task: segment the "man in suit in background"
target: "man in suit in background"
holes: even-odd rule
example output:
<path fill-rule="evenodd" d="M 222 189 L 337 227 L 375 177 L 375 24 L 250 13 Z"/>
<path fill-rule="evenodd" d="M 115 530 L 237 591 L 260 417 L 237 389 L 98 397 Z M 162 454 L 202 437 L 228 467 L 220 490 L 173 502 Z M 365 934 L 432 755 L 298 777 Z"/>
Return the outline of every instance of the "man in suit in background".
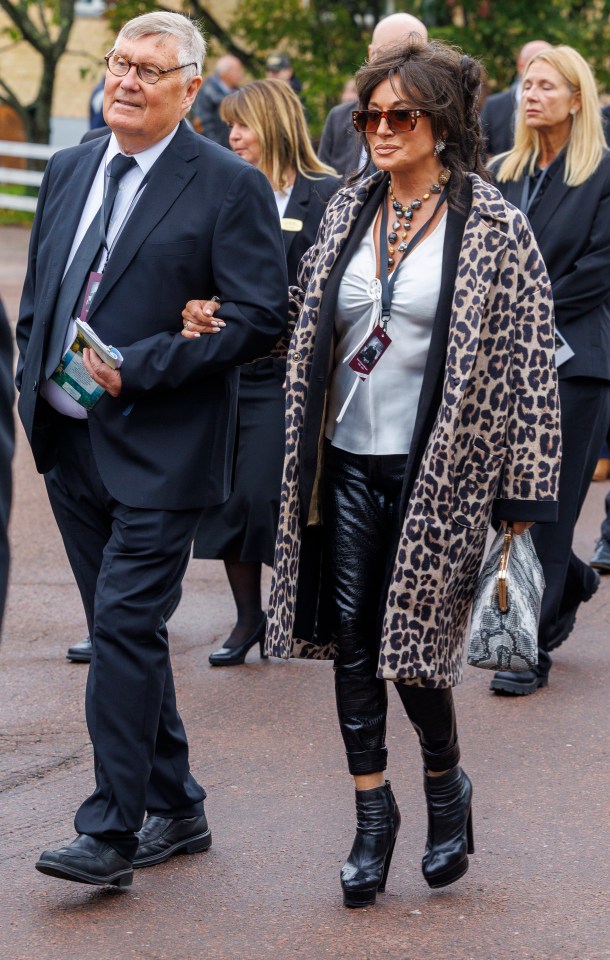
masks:
<path fill-rule="evenodd" d="M 43 852 L 36 866 L 47 875 L 92 884 L 130 885 L 134 869 L 162 862 L 174 853 L 206 850 L 212 839 L 203 808 L 205 792 L 189 771 L 187 738 L 176 705 L 164 613 L 184 574 L 202 506 L 223 502 L 230 492 L 236 425 L 238 366 L 267 352 L 281 334 L 287 314 L 285 259 L 274 197 L 265 176 L 230 152 L 190 131 L 184 121 L 200 86 L 205 44 L 196 24 L 176 13 L 151 13 L 125 24 L 107 58 L 104 116 L 113 134 L 55 154 L 47 166 L 35 219 L 17 332 L 19 411 L 40 472 L 44 473 L 49 497 L 82 598 L 94 647 L 86 694 L 86 715 L 94 752 L 96 788 L 76 812 L 77 837 L 69 846 Z M 83 351 L 87 373 L 106 391 L 88 413 L 50 378 L 71 340 L 90 270 L 103 274 L 87 319 L 103 342 L 117 346 L 124 360 L 115 370 L 90 350 Z M 183 305 L 214 290 L 231 331 L 189 340 L 181 337 Z"/>
<path fill-rule="evenodd" d="M 339 173 L 346 177 L 360 167 L 363 157 L 363 152 L 361 140 L 353 125 L 352 112 L 358 108 L 358 100 L 352 100 L 333 107 L 326 118 L 318 150 L 318 156 L 321 161 L 331 166 Z M 428 39 L 427 29 L 421 20 L 407 13 L 396 13 L 383 18 L 375 27 L 368 49 L 369 59 L 373 58 L 378 50 L 406 42 L 415 35 L 425 43 Z"/>
<path fill-rule="evenodd" d="M 606 142 L 610 147 L 610 104 L 606 104 L 602 109 L 602 120 L 604 127 L 604 131 Z"/>
<path fill-rule="evenodd" d="M 0 630 L 2 625 L 9 574 L 9 553 L 8 530 L 12 493 L 12 461 L 14 446 L 13 402 L 14 398 L 13 375 L 13 342 L 8 320 L 2 303 L 0 300 Z"/>
<path fill-rule="evenodd" d="M 552 46 L 547 42 L 542 40 L 535 40 L 527 43 L 520 50 L 517 60 L 517 78 L 512 86 L 507 90 L 490 95 L 485 102 L 481 111 L 481 123 L 486 141 L 488 158 L 506 152 L 512 148 L 514 143 L 515 123 L 521 96 L 521 77 L 528 62 L 534 55 Z"/>
<path fill-rule="evenodd" d="M 201 134 L 229 149 L 229 138 L 230 128 L 220 117 L 219 110 L 223 99 L 234 90 L 238 89 L 244 80 L 244 68 L 242 62 L 236 57 L 232 55 L 226 55 L 218 59 L 215 72 L 204 81 L 193 105 L 193 120 L 195 129 Z"/>

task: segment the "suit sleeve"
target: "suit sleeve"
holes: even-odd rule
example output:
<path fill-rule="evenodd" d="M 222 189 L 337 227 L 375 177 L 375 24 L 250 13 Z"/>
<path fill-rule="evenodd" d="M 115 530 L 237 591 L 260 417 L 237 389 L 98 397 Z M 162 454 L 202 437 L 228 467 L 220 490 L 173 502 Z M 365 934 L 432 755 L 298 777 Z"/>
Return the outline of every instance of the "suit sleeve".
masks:
<path fill-rule="evenodd" d="M 554 358 L 554 322 L 552 293 L 546 269 L 532 233 L 524 217 L 519 213 L 517 223 L 521 225 L 517 238 L 518 280 L 513 357 L 510 373 L 511 389 L 506 440 L 507 450 L 499 494 L 494 503 L 493 515 L 496 520 L 512 520 L 542 522 L 556 522 L 558 507 L 558 491 L 561 445 L 558 384 Z"/>
<path fill-rule="evenodd" d="M 605 178 L 585 251 L 576 259 L 572 269 L 553 284 L 553 295 L 557 322 L 561 330 L 572 321 L 580 319 L 598 307 L 610 298 L 610 163 L 607 158 L 605 165 Z"/>
<path fill-rule="evenodd" d="M 334 166 L 334 132 L 333 113 L 332 109 L 326 120 L 321 136 L 318 151 L 318 157 L 321 162 L 329 165 Z"/>
<path fill-rule="evenodd" d="M 188 340 L 173 332 L 158 334 L 125 347 L 119 346 L 124 359 L 121 369 L 124 397 L 136 396 L 150 390 L 178 388 L 208 374 L 215 374 L 266 355 L 285 330 L 288 310 L 285 256 L 277 208 L 270 185 L 260 172 L 248 165 L 235 177 L 221 206 L 214 230 L 212 249 L 212 266 L 215 291 L 220 298 L 222 306 L 217 315 L 228 323 L 221 333 Z"/>

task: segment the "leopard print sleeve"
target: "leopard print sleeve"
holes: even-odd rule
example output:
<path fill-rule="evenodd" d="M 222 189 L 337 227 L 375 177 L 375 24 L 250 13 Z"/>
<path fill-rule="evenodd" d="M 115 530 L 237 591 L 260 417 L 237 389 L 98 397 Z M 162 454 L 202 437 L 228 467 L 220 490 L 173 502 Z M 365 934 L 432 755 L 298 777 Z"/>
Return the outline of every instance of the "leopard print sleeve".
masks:
<path fill-rule="evenodd" d="M 517 294 L 514 306 L 514 340 L 510 376 L 511 390 L 506 433 L 507 452 L 498 499 L 493 514 L 502 518 L 502 501 L 513 502 L 509 512 L 513 519 L 517 505 L 514 501 L 522 501 L 525 514 L 519 519 L 553 520 L 556 509 L 561 449 L 558 384 L 554 356 L 554 308 L 550 282 L 544 262 L 528 223 L 522 214 L 515 211 L 514 221 L 515 241 L 510 254 L 517 272 Z M 528 516 L 527 504 L 531 505 L 536 515 Z M 544 504 L 548 505 L 546 517 Z"/>

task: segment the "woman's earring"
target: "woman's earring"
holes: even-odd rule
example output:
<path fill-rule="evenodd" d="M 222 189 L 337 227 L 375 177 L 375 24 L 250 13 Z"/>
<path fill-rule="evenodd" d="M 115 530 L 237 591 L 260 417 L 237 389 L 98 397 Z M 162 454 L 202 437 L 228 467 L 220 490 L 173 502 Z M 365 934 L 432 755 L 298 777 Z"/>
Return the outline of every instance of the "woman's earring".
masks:
<path fill-rule="evenodd" d="M 438 157 L 446 148 L 446 143 L 440 136 L 435 143 L 434 152 L 434 156 Z"/>

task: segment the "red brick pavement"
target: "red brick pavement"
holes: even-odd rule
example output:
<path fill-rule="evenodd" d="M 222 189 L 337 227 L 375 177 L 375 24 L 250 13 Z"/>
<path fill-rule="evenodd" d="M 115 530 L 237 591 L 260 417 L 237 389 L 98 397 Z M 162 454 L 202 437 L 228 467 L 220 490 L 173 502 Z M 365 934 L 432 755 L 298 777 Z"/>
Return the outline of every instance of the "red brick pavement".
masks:
<path fill-rule="evenodd" d="M 522 700 L 497 698 L 488 692 L 488 675 L 470 668 L 457 694 L 464 764 L 475 784 L 475 853 L 467 877 L 443 891 L 430 892 L 419 871 L 426 826 L 416 742 L 394 696 L 389 717 L 390 774 L 404 818 L 386 891 L 368 911 L 343 909 L 337 874 L 354 836 L 353 798 L 335 722 L 330 664 L 261 662 L 252 654 L 243 669 L 209 669 L 206 656 L 231 628 L 231 604 L 220 563 L 193 562 L 187 574 L 185 597 L 171 625 L 173 657 L 179 701 L 191 741 L 193 769 L 209 790 L 207 808 L 215 842 L 209 852 L 138 872 L 132 887 L 125 893 L 53 880 L 37 874 L 32 865 L 42 848 L 72 839 L 72 813 L 91 785 L 91 752 L 81 707 L 87 667 L 65 662 L 65 648 L 84 633 L 79 601 L 42 488 L 21 435 L 15 466 L 16 493 L 12 526 L 13 568 L 0 665 L 0 787 L 2 798 L 2 841 L 0 847 L 0 956 L 6 960 L 112 960 L 117 956 L 142 960 L 293 960 L 601 960 L 608 957 L 608 687 L 610 576 L 579 616 L 574 634 L 557 655 L 549 688 Z M 21 230 L 0 229 L 0 288 L 14 318 L 27 237 Z M 577 550 L 590 555 L 608 483 L 593 485 L 577 531 Z"/>

